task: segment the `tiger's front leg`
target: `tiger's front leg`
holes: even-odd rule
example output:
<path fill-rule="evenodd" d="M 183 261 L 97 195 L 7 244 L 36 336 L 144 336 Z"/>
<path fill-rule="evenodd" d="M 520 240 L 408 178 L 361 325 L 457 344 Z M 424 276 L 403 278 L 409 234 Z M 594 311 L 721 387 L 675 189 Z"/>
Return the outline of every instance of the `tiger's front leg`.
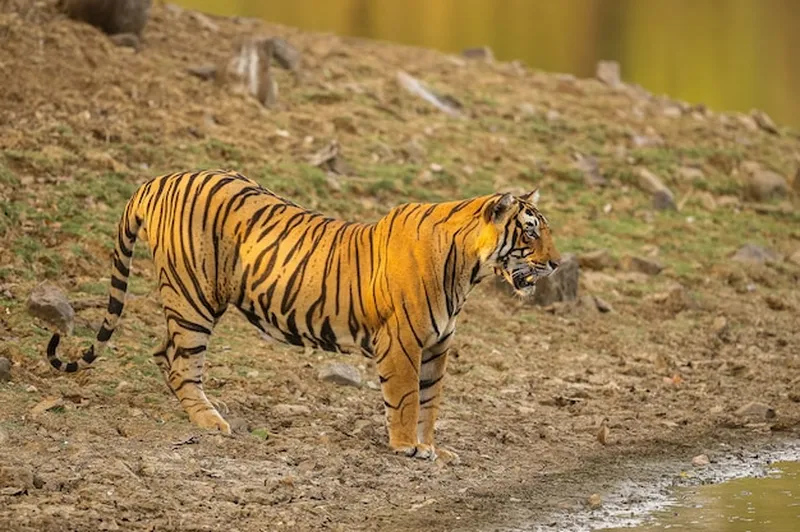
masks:
<path fill-rule="evenodd" d="M 387 429 L 389 434 L 389 447 L 397 453 L 422 459 L 436 459 L 431 445 L 418 443 L 417 432 L 420 406 L 419 373 L 422 351 L 414 340 L 409 341 L 398 333 L 397 329 L 386 328 L 379 333 L 376 345 L 376 360 L 386 412 Z"/>
<path fill-rule="evenodd" d="M 444 340 L 423 351 L 419 380 L 420 392 L 419 396 L 420 412 L 417 429 L 417 436 L 420 443 L 429 446 L 433 451 L 435 456 L 447 462 L 458 463 L 459 457 L 455 452 L 435 446 L 434 441 L 435 424 L 442 399 L 443 381 L 445 375 L 447 358 L 453 335 L 448 335 Z"/>

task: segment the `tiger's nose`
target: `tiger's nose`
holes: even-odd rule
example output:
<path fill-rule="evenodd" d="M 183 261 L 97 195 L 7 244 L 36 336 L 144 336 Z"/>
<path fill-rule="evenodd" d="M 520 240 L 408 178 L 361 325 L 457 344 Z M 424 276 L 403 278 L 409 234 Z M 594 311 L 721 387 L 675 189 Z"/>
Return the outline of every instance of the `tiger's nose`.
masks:
<path fill-rule="evenodd" d="M 548 264 L 550 268 L 554 271 L 559 267 L 560 263 L 560 261 L 558 260 L 554 260 L 550 259 L 552 260 L 548 260 Z"/>

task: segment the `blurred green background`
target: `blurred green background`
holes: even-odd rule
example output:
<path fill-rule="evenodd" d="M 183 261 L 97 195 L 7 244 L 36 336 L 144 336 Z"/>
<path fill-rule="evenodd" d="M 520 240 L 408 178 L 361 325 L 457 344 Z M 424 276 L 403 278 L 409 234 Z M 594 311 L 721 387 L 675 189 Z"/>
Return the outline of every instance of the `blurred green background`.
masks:
<path fill-rule="evenodd" d="M 309 30 L 380 39 L 456 52 L 466 47 L 489 45 L 499 60 L 520 59 L 532 67 L 548 71 L 572 73 L 581 77 L 593 76 L 597 60 L 610 59 L 620 61 L 624 80 L 640 84 L 655 94 L 664 94 L 693 103 L 703 103 L 716 110 L 738 110 L 763 109 L 779 123 L 800 126 L 800 54 L 800 0 L 272 0 L 178 0 L 178 4 L 216 14 L 248 16 Z"/>

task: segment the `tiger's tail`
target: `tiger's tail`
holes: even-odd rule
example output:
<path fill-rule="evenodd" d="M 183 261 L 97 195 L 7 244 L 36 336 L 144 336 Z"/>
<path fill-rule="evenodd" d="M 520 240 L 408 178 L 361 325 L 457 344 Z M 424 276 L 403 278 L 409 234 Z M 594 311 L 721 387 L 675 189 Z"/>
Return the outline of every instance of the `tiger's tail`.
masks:
<path fill-rule="evenodd" d="M 83 354 L 78 360 L 66 363 L 57 357 L 56 351 L 60 341 L 59 333 L 54 333 L 47 346 L 47 357 L 50 364 L 56 369 L 63 372 L 72 373 L 84 369 L 93 363 L 98 353 L 110 339 L 121 315 L 124 304 L 133 251 L 139 229 L 144 221 L 138 213 L 144 186 L 129 201 L 118 225 L 117 240 L 113 254 L 113 263 L 110 283 L 108 308 L 102 324 L 96 336 L 96 340 Z"/>

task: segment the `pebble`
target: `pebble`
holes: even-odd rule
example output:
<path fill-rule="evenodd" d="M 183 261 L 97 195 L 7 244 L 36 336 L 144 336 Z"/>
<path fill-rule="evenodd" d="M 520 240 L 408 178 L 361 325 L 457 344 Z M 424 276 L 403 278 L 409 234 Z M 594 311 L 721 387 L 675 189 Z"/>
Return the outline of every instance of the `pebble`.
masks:
<path fill-rule="evenodd" d="M 596 509 L 602 507 L 602 500 L 600 494 L 594 493 L 588 497 L 587 502 L 588 506 L 592 509 Z"/>
<path fill-rule="evenodd" d="M 709 465 L 710 463 L 709 457 L 705 454 L 701 454 L 694 457 L 691 462 L 694 467 L 703 467 Z"/>
<path fill-rule="evenodd" d="M 361 376 L 359 370 L 350 364 L 340 363 L 332 363 L 321 368 L 318 374 L 318 378 L 323 381 L 335 383 L 341 385 L 347 385 L 357 387 L 361 387 Z"/>
<path fill-rule="evenodd" d="M 71 334 L 74 324 L 75 313 L 64 292 L 55 285 L 46 282 L 40 284 L 34 288 L 29 297 L 27 304 L 28 313 L 58 328 L 62 333 Z"/>
<path fill-rule="evenodd" d="M 622 265 L 625 270 L 635 272 L 643 273 L 647 275 L 657 275 L 663 270 L 663 266 L 656 260 L 635 256 L 627 256 L 622 258 Z"/>
<path fill-rule="evenodd" d="M 746 404 L 736 410 L 735 415 L 742 417 L 748 417 L 764 419 L 771 419 L 776 417 L 776 411 L 771 407 L 763 403 L 753 401 Z"/>
<path fill-rule="evenodd" d="M 777 262 L 781 260 L 781 256 L 775 251 L 753 243 L 747 243 L 737 250 L 733 256 L 732 260 L 743 263 L 764 264 Z"/>

